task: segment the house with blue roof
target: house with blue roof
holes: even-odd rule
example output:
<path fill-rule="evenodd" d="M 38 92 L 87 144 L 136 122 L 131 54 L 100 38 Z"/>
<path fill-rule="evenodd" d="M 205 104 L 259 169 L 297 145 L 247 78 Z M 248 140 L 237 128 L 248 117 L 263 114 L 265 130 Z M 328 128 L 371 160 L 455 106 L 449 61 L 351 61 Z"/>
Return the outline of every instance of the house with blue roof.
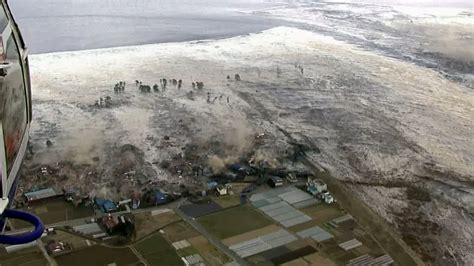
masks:
<path fill-rule="evenodd" d="M 94 202 L 98 209 L 102 211 L 104 213 L 112 212 L 117 210 L 117 207 L 113 201 L 101 198 L 96 198 L 95 197 Z"/>
<path fill-rule="evenodd" d="M 153 200 L 155 204 L 155 205 L 164 204 L 168 202 L 168 196 L 160 191 L 155 191 L 154 194 Z"/>

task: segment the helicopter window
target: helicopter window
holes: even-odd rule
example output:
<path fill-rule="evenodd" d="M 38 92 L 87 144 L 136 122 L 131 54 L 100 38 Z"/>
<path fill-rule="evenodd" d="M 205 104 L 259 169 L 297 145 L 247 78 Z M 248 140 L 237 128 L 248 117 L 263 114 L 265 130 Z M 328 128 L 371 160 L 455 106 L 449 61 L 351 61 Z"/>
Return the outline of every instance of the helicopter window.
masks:
<path fill-rule="evenodd" d="M 0 106 L 2 106 L 2 110 L 0 110 L 0 118 L 2 122 L 5 149 L 7 174 L 9 177 L 12 166 L 18 154 L 25 131 L 27 122 L 27 110 L 24 81 L 22 71 L 22 67 L 20 63 L 20 54 L 12 33 L 7 41 L 6 54 L 6 62 L 10 64 L 7 71 L 6 75 L 2 78 L 0 94 Z"/>
<path fill-rule="evenodd" d="M 8 23 L 8 19 L 6 15 L 4 10 L 1 7 L 0 10 L 0 29 L 2 30 L 6 27 Z"/>

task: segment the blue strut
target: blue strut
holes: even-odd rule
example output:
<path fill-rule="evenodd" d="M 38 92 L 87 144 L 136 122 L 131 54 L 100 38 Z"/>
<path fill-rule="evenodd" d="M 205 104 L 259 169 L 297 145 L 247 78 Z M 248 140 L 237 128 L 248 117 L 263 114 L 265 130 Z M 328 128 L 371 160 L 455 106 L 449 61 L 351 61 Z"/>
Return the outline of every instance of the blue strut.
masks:
<path fill-rule="evenodd" d="M 22 211 L 11 209 L 5 209 L 0 218 L 9 218 L 22 220 L 30 223 L 34 225 L 34 230 L 29 232 L 15 235 L 0 235 L 0 243 L 3 244 L 15 245 L 28 243 L 36 240 L 42 236 L 44 230 L 44 226 L 41 221 L 38 217 L 30 213 Z"/>

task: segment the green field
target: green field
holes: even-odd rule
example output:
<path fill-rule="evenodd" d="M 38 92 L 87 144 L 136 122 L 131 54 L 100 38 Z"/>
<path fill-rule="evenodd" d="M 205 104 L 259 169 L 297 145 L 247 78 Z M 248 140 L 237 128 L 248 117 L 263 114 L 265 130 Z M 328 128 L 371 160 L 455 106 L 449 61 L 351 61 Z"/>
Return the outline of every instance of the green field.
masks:
<path fill-rule="evenodd" d="M 71 220 L 85 217 L 89 217 L 94 215 L 94 211 L 92 207 L 88 207 L 82 206 L 75 207 L 72 203 L 66 201 L 62 198 L 53 198 L 55 199 L 49 199 L 41 202 L 30 204 L 31 209 L 26 210 L 35 214 L 42 220 L 44 224 L 51 224 L 67 220 Z M 14 228 L 19 229 L 24 228 L 32 226 L 25 222 L 18 220 L 12 220 Z"/>
<path fill-rule="evenodd" d="M 180 258 L 176 253 L 174 249 L 161 235 L 157 233 L 150 237 L 142 241 L 135 245 L 135 247 L 140 254 L 146 259 L 149 265 L 183 265 L 183 262 Z"/>
<path fill-rule="evenodd" d="M 0 252 L 0 265 L 3 266 L 42 266 L 48 264 L 42 253 L 37 246 L 33 247 L 22 250 L 12 253 L 7 253 L 3 248 Z"/>
<path fill-rule="evenodd" d="M 189 247 L 183 248 L 176 251 L 179 255 L 179 256 L 184 257 L 192 255 L 198 254 L 198 252 L 194 247 L 190 246 Z"/>
<path fill-rule="evenodd" d="M 114 263 L 117 265 L 131 265 L 139 263 L 139 259 L 135 255 L 129 248 L 109 248 L 98 245 L 93 246 L 68 253 L 55 257 L 55 258 L 59 265 L 84 266 L 82 265 L 93 266 L 99 266 L 106 265 Z"/>
<path fill-rule="evenodd" d="M 223 239 L 257 229 L 272 224 L 272 221 L 268 218 L 261 214 L 249 205 L 245 205 L 231 208 L 204 216 L 198 218 L 197 221 L 209 232 L 221 239 Z"/>

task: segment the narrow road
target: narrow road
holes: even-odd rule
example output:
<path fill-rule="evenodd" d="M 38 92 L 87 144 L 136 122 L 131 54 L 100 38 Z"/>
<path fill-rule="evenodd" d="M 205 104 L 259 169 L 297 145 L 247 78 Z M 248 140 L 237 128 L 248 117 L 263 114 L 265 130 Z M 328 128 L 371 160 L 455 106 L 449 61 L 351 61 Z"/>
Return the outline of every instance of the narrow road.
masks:
<path fill-rule="evenodd" d="M 144 257 L 134 248 L 136 247 L 131 246 L 129 247 L 131 251 L 135 254 L 140 261 L 141 262 L 145 265 L 148 265 L 148 263 Z"/>
<path fill-rule="evenodd" d="M 240 257 L 226 246 L 218 239 L 216 238 L 212 235 L 207 232 L 207 230 L 194 220 L 195 219 L 190 218 L 185 214 L 178 208 L 173 209 L 182 219 L 188 223 L 203 236 L 211 243 L 222 252 L 231 258 L 240 265 L 249 265 L 245 260 Z"/>
<path fill-rule="evenodd" d="M 40 250 L 42 251 L 43 255 L 46 259 L 48 261 L 48 265 L 53 266 L 57 266 L 57 262 L 48 254 L 45 248 L 45 246 L 41 239 L 38 239 L 37 241 L 37 245 Z"/>

